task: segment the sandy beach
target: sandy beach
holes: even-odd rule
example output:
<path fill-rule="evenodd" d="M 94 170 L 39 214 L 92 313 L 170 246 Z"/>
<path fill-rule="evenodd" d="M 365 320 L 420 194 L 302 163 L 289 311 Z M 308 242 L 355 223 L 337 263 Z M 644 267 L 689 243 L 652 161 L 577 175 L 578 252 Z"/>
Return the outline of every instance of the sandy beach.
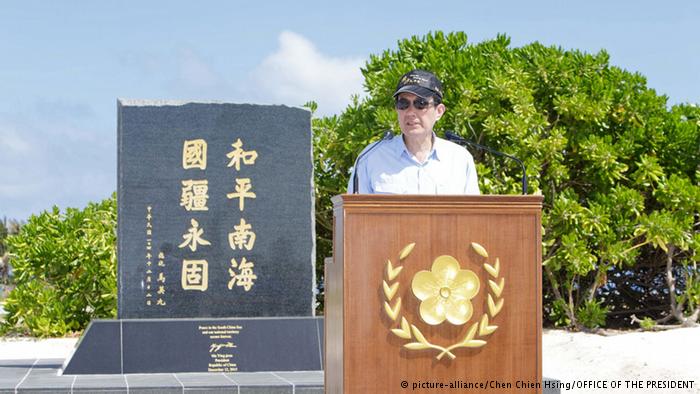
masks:
<path fill-rule="evenodd" d="M 561 330 L 545 330 L 543 337 L 543 375 L 558 379 L 565 383 L 572 383 L 576 381 L 607 381 L 608 388 L 599 389 L 591 388 L 570 390 L 561 392 L 582 393 L 606 392 L 623 393 L 700 393 L 700 363 L 697 351 L 700 350 L 700 327 L 654 332 L 626 332 L 603 335 L 570 332 Z M 693 388 L 668 388 L 679 381 L 691 382 Z M 632 381 L 643 381 L 643 388 L 631 388 Z M 610 385 L 616 385 L 620 380 L 622 388 L 612 389 Z M 665 388 L 651 388 L 654 383 Z"/>

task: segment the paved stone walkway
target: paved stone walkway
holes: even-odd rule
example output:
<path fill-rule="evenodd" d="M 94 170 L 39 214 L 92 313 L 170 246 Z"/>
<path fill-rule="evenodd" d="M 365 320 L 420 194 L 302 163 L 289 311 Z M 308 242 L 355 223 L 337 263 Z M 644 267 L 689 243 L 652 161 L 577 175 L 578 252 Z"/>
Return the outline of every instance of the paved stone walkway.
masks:
<path fill-rule="evenodd" d="M 196 373 L 105 375 L 58 375 L 64 359 L 25 359 L 23 360 L 0 360 L 0 394 L 21 393 L 94 393 L 129 394 L 210 393 L 261 394 L 265 393 L 296 394 L 323 394 L 323 371 L 287 372 L 234 373 Z"/>

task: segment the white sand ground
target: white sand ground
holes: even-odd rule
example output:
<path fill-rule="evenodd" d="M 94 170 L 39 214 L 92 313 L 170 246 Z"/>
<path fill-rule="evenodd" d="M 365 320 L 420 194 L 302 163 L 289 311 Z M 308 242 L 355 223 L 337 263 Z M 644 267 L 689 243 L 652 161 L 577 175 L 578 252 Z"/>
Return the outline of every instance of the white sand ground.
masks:
<path fill-rule="evenodd" d="M 626 332 L 606 336 L 557 330 L 545 330 L 543 337 L 543 375 L 567 382 L 586 380 L 602 380 L 607 382 L 608 389 L 595 389 L 589 388 L 566 391 L 562 388 L 562 393 L 700 393 L 700 327 L 654 332 Z M 680 380 L 693 381 L 693 389 L 653 388 L 646 388 L 648 381 L 670 382 Z M 644 381 L 644 389 L 626 388 L 626 381 Z M 622 381 L 622 388 L 610 389 L 611 384 Z"/>
<path fill-rule="evenodd" d="M 578 388 L 567 390 L 563 387 L 561 393 L 700 393 L 700 327 L 656 332 L 626 332 L 607 336 L 582 333 L 575 333 L 559 330 L 545 330 L 543 336 L 543 376 L 559 379 L 564 383 L 574 384 L 576 382 L 597 382 L 598 386 L 605 382 L 607 388 Z M 20 338 L 0 338 L 0 359 L 57 358 L 64 358 L 68 356 L 77 340 L 73 338 L 39 340 Z M 692 381 L 693 389 L 647 388 L 647 381 L 667 382 L 678 381 Z M 626 381 L 643 381 L 643 388 L 627 388 Z M 612 388 L 618 381 L 623 388 Z"/>

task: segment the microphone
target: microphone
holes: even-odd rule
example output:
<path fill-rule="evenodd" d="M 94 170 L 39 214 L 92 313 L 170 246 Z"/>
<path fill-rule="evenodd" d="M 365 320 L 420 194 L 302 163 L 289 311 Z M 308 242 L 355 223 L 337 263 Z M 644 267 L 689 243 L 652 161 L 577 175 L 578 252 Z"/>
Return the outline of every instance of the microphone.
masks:
<path fill-rule="evenodd" d="M 381 140 L 377 141 L 371 145 L 363 152 L 358 156 L 354 164 L 353 169 L 353 194 L 359 194 L 358 190 L 359 186 L 359 179 L 357 173 L 357 166 L 361 159 L 382 143 L 385 141 L 391 140 L 394 136 L 392 130 L 386 130 L 383 134 Z"/>
<path fill-rule="evenodd" d="M 507 154 L 477 143 L 467 140 L 462 137 L 451 131 L 446 131 L 445 134 L 446 138 L 451 141 L 463 146 L 468 145 L 484 150 L 497 155 L 506 157 L 515 161 L 521 166 L 522 172 L 522 194 L 525 195 L 527 194 L 527 177 L 525 168 L 523 162 L 517 158 L 511 155 Z"/>

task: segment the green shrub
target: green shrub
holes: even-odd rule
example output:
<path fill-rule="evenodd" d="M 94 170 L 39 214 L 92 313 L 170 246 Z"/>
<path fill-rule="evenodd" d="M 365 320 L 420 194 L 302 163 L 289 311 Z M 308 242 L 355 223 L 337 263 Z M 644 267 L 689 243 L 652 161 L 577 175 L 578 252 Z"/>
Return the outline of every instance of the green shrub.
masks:
<path fill-rule="evenodd" d="M 591 329 L 597 328 L 605 326 L 606 318 L 608 312 L 608 308 L 602 305 L 599 301 L 593 300 L 587 300 L 577 311 L 577 320 L 585 327 Z"/>
<path fill-rule="evenodd" d="M 639 324 L 641 328 L 645 331 L 653 330 L 656 326 L 656 324 L 655 320 L 649 317 L 644 317 L 640 322 Z"/>
<path fill-rule="evenodd" d="M 552 321 L 556 327 L 567 327 L 571 324 L 571 320 L 567 314 L 567 309 L 565 303 L 563 299 L 558 299 L 553 302 L 550 305 L 548 316 L 550 321 Z"/>
<path fill-rule="evenodd" d="M 587 300 L 604 300 L 620 326 L 636 309 L 651 314 L 693 315 L 698 302 L 696 281 L 700 274 L 696 263 L 700 258 L 700 107 L 684 104 L 668 108 L 667 97 L 657 94 L 642 75 L 613 66 L 605 50 L 592 54 L 534 43 L 517 48 L 511 47 L 509 38 L 503 35 L 480 43 L 469 43 L 463 32 L 445 34 L 440 31 L 399 41 L 397 48 L 370 57 L 363 70 L 367 97 L 355 97 L 342 114 L 313 120 L 316 200 L 317 266 L 331 253 L 332 223 L 331 196 L 344 193 L 353 159 L 368 144 L 379 139 L 383 130 L 399 131 L 391 95 L 400 76 L 415 67 L 433 71 L 443 81 L 446 113 L 435 126 L 438 137 L 449 129 L 468 139 L 522 158 L 529 178 L 529 193 L 543 194 L 543 277 L 544 307 L 550 323 L 575 327 L 600 324 L 604 308 Z M 520 167 L 496 157 L 472 149 L 477 165 L 482 194 L 519 194 Z M 670 305 L 669 284 L 663 279 L 671 274 L 676 278 L 675 295 L 684 295 L 677 306 Z"/>
<path fill-rule="evenodd" d="M 6 300 L 5 308 L 8 314 L 1 328 L 3 332 L 20 332 L 42 337 L 59 336 L 84 329 L 91 319 L 112 317 L 116 316 L 116 197 L 114 196 L 99 203 L 92 203 L 82 210 L 70 208 L 63 213 L 56 207 L 37 216 L 33 215 L 19 233 L 6 239 L 11 254 L 16 287 Z"/>

